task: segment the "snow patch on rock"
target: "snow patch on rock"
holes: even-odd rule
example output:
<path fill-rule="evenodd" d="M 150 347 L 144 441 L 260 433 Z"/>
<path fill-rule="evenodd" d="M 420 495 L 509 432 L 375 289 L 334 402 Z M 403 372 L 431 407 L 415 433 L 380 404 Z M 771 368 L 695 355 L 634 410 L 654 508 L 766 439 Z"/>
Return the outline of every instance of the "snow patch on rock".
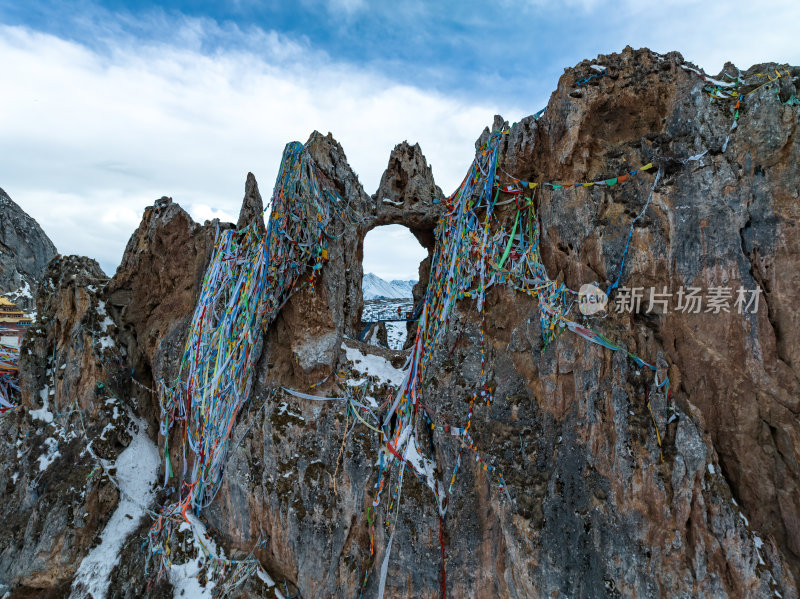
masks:
<path fill-rule="evenodd" d="M 402 384 L 404 377 L 404 371 L 396 368 L 387 360 L 380 356 L 369 354 L 365 354 L 358 349 L 343 344 L 342 347 L 346 353 L 347 360 L 353 362 L 355 370 L 363 374 L 374 376 L 383 381 L 395 386 Z"/>
<path fill-rule="evenodd" d="M 119 560 L 119 553 L 129 535 L 135 531 L 154 498 L 154 487 L 160 462 L 159 450 L 147 434 L 147 423 L 142 419 L 137 419 L 138 431 L 133 437 L 130 444 L 116 459 L 117 481 L 120 492 L 120 500 L 117 508 L 101 534 L 101 541 L 81 562 L 72 586 L 71 599 L 105 599 L 111 572 Z"/>
<path fill-rule="evenodd" d="M 39 471 L 42 472 L 46 470 L 55 460 L 55 459 L 61 455 L 58 449 L 58 444 L 57 440 L 51 437 L 46 439 L 43 444 L 45 451 L 38 459 L 39 465 Z"/>
<path fill-rule="evenodd" d="M 41 390 L 39 394 L 42 401 L 42 408 L 35 410 L 31 410 L 29 413 L 34 419 L 43 421 L 47 423 L 52 423 L 54 419 L 54 415 L 49 410 L 49 401 L 50 389 L 48 385 L 44 385 L 46 386 Z"/>

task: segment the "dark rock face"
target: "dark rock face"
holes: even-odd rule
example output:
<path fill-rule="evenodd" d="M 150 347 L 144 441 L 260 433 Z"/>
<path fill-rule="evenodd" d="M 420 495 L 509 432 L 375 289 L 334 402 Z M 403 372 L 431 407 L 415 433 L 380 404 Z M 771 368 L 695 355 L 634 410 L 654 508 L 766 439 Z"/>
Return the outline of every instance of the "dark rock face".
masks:
<path fill-rule="evenodd" d="M 373 506 L 380 439 L 335 401 L 317 401 L 292 395 L 281 386 L 334 398 L 363 383 L 363 399 L 384 415 L 408 353 L 359 343 L 363 240 L 369 230 L 383 224 L 406 224 L 432 253 L 444 199 L 418 146 L 397 145 L 375 196 L 367 197 L 335 139 L 314 132 L 305 146 L 321 177 L 352 208 L 356 223 L 335 230 L 322 276 L 289 300 L 267 331 L 249 402 L 231 430 L 231 447 L 221 490 L 202 516 L 215 540 L 237 559 L 265 538 L 253 553 L 285 592 L 313 597 L 375 597 L 392 525 L 394 531 L 384 597 L 440 597 L 442 580 L 441 537 L 445 546 L 446 595 L 453 598 L 487 597 L 796 597 L 800 560 L 800 437 L 795 298 L 800 297 L 796 232 L 800 186 L 797 108 L 778 102 L 795 94 L 800 68 L 743 98 L 737 129 L 730 133 L 733 104 L 709 101 L 701 80 L 679 56 L 629 50 L 592 61 L 606 69 L 601 77 L 588 60 L 564 72 L 543 116 L 520 120 L 502 137 L 500 185 L 517 178 L 540 184 L 533 195 L 542 232 L 541 255 L 549 276 L 574 290 L 595 280 L 603 289 L 618 278 L 629 230 L 636 220 L 615 300 L 628 288 L 732 287 L 729 312 L 663 310 L 620 312 L 587 321 L 587 325 L 651 363 L 671 381 L 672 397 L 652 393 L 653 373 L 625 356 L 567 332 L 544 347 L 537 301 L 507 288 L 491 287 L 482 319 L 472 299 L 459 300 L 433 353 L 422 397 L 425 411 L 439 424 L 464 425 L 469 402 L 485 375 L 495 397 L 491 404 L 476 403 L 470 432 L 478 455 L 503 473 L 507 494 L 466 449 L 443 524 L 426 483 L 407 473 L 391 515 Z M 29 414 L 40 406 L 53 368 L 67 364 L 49 409 L 64 411 L 63 397 L 76 398 L 97 437 L 108 418 L 91 391 L 107 380 L 130 409 L 156 424 L 159 400 L 133 383 L 129 374 L 149 387 L 174 379 L 218 224 L 195 225 L 182 209 L 165 198 L 146 211 L 114 279 L 103 288 L 90 262 L 71 259 L 53 262 L 39 310 L 45 317 L 23 361 L 26 412 L 0 421 L 3 457 L 11 464 L 17 441 L 41 424 Z M 116 502 L 116 490 L 99 479 L 79 500 L 105 505 L 81 531 L 66 517 L 68 500 L 52 497 L 71 483 L 48 477 L 49 491 L 35 481 L 37 464 L 18 461 L 25 484 L 0 473 L 12 534 L 0 536 L 0 582 L 20 590 L 64 588 Z M 148 587 L 140 547 L 148 531 L 144 521 L 126 545 L 111 576 L 110 596 L 171 596 L 168 583 Z M 449 435 L 417 431 L 423 453 L 436 459 L 436 477 L 446 483 L 463 449 Z M 261 204 L 255 180 L 248 177 L 239 227 L 260 217 Z M 733 306 L 737 287 L 762 290 L 759 312 L 741 315 Z M 652 161 L 654 168 L 615 184 L 558 188 L 542 185 L 607 181 Z M 104 330 L 124 352 L 107 354 L 96 322 L 107 305 L 109 322 Z M 510 230 L 517 213 L 513 202 L 497 207 L 497 224 Z M 111 461 L 131 437 L 120 431 L 104 456 Z M 432 265 L 423 262 L 415 301 L 424 293 Z M 240 596 L 263 596 L 268 592 L 251 582 L 238 589 Z M 777 67 L 761 64 L 742 75 L 746 82 Z M 47 555 L 47 564 L 19 557 Z M 61 426 L 78 427 L 74 413 Z M 497 116 L 492 130 L 508 126 Z M 172 464 L 181 464 L 175 443 Z"/>
<path fill-rule="evenodd" d="M 432 172 L 418 144 L 410 145 L 406 141 L 396 146 L 391 153 L 386 171 L 382 175 L 378 189 L 373 196 L 375 220 L 369 223 L 373 227 L 388 224 L 402 224 L 408 227 L 426 249 L 432 251 L 435 240 L 432 233 L 438 223 L 444 196 L 441 190 L 434 182 Z"/>
<path fill-rule="evenodd" d="M 38 321 L 28 333 L 22 347 L 20 363 L 23 410 L 5 415 L 0 421 L 0 452 L 6 466 L 0 475 L 0 488 L 4 489 L 0 510 L 4 524 L 0 542 L 0 581 L 23 596 L 66 596 L 81 558 L 94 543 L 118 500 L 118 491 L 101 465 L 101 460 L 112 460 L 130 442 L 126 412 L 133 409 L 130 391 L 124 383 L 124 364 L 120 349 L 116 344 L 116 326 L 109 317 L 100 293 L 107 280 L 95 260 L 73 256 L 53 258 L 43 275 L 37 297 Z"/>
<path fill-rule="evenodd" d="M 495 289 L 489 295 L 486 322 L 487 363 L 497 400 L 474 416 L 475 442 L 484 458 L 504 472 L 512 504 L 493 491 L 484 472 L 467 467 L 451 500 L 452 512 L 446 521 L 448 596 L 654 596 L 769 596 L 775 588 L 786 596 L 796 596 L 791 570 L 797 567 L 788 533 L 798 512 L 773 499 L 774 513 L 792 514 L 785 520 L 772 519 L 766 503 L 738 508 L 745 494 L 727 474 L 738 462 L 756 459 L 759 437 L 735 434 L 723 443 L 717 435 L 723 425 L 704 412 L 710 400 L 725 404 L 731 416 L 726 429 L 746 431 L 735 407 L 753 404 L 740 382 L 753 353 L 731 353 L 733 332 L 749 319 L 737 314 L 612 315 L 594 325 L 642 357 L 665 356 L 675 392 L 671 401 L 678 417 L 666 425 L 670 413 L 664 399 L 654 398 L 652 418 L 643 398 L 650 380 L 626 358 L 567 334 L 545 350 L 537 333 L 537 305 L 517 294 Z M 600 59 L 609 73 L 575 94 L 575 82 L 592 72 L 587 63 L 565 73 L 543 119 L 527 118 L 511 128 L 503 149 L 502 168 L 528 181 L 589 181 L 611 177 L 652 161 L 662 167 L 662 178 L 642 224 L 635 232 L 623 282 L 630 286 L 712 285 L 713 277 L 697 280 L 678 276 L 694 248 L 704 250 L 694 260 L 741 251 L 739 227 L 731 227 L 730 247 L 718 233 L 711 239 L 699 217 L 672 234 L 676 224 L 658 217 L 671 213 L 678 221 L 685 205 L 722 215 L 732 187 L 748 189 L 746 170 L 721 183 L 718 165 L 755 152 L 756 146 L 735 147 L 737 139 L 752 139 L 744 116 L 725 155 L 720 152 L 732 115 L 718 110 L 700 92 L 701 80 L 681 67 L 681 57 L 629 52 Z M 319 596 L 357 587 L 362 568 L 343 573 L 340 564 L 369 559 L 343 540 L 367 535 L 363 515 L 357 524 L 341 525 L 354 517 L 353 504 L 367 503 L 374 474 L 351 469 L 346 460 L 338 480 L 327 420 L 330 410 L 281 396 L 296 416 L 291 431 L 269 442 L 254 432 L 265 468 L 261 484 L 233 474 L 213 519 L 218 530 L 234 531 L 239 545 L 264 528 L 276 537 L 269 560 L 306 595 Z M 652 173 L 615 188 L 544 190 L 538 197 L 547 272 L 576 289 L 584 282 L 614 280 L 630 221 L 645 202 L 654 179 Z M 438 516 L 427 489 L 413 478 L 406 483 L 387 584 L 388 596 L 439 595 Z M 464 401 L 480 384 L 480 324 L 472 305 L 465 301 L 451 318 L 449 334 L 434 356 L 436 377 L 426 390 L 425 403 L 446 422 L 461 422 Z M 415 165 L 413 148 L 398 146 L 375 199 L 378 222 L 402 203 L 406 217 L 416 212 L 410 199 L 421 196 L 406 174 L 426 172 Z M 687 373 L 708 380 L 708 359 L 739 391 L 686 387 Z M 789 436 L 779 454 L 794 464 L 798 445 L 791 404 L 774 428 Z M 761 102 L 758 120 L 792 118 L 786 140 L 798 120 L 791 108 Z M 797 201 L 796 176 L 777 179 L 771 193 Z M 314 478 L 314 495 L 306 495 L 304 473 L 319 458 L 329 478 Z M 719 346 L 712 353 L 704 343 L 682 359 L 675 346 L 695 344 L 701 329 Z M 457 451 L 445 441 L 433 451 L 446 472 L 453 468 Z M 777 400 L 767 402 L 773 412 L 794 393 L 792 380 L 777 380 Z M 373 572 L 378 572 L 389 530 L 379 526 Z M 688 141 L 671 132 L 684 122 L 703 123 Z M 249 504 L 245 526 L 233 497 L 265 497 Z M 664 462 L 660 461 L 652 419 L 664 434 Z M 707 162 L 678 162 L 711 147 Z M 322 564 L 309 546 L 340 557 Z M 361 445 L 345 443 L 354 460 L 365 458 Z M 748 491 L 767 499 L 769 492 L 752 480 Z M 278 475 L 298 482 L 271 491 Z M 366 496 L 340 495 L 342 487 L 367 490 Z M 786 485 L 790 466 L 771 470 Z M 781 233 L 768 227 L 762 231 L 762 244 Z M 680 185 L 692 185 L 691 198 L 673 192 Z M 739 443 L 737 456 L 729 466 L 729 443 Z M 798 148 L 777 142 L 775 151 L 796 153 Z M 774 225 L 779 220 L 774 209 L 761 217 Z M 270 377 L 265 373 L 256 388 L 270 388 Z M 501 213 L 510 229 L 514 209 Z M 761 353 L 767 371 L 777 362 Z M 367 594 L 377 592 L 375 577 L 368 582 Z M 763 512 L 759 525 L 745 520 Z M 326 566 L 326 577 L 310 575 Z M 628 120 L 634 109 L 645 113 Z"/>
<path fill-rule="evenodd" d="M 361 270 L 358 237 L 347 233 L 354 225 L 337 220 L 333 226 L 328 249 L 328 260 L 313 290 L 307 286 L 290 298 L 265 336 L 263 362 L 270 371 L 270 378 L 276 382 L 296 382 L 305 387 L 329 377 L 335 368 L 344 335 L 354 335 L 360 324 L 361 296 Z M 321 185 L 335 193 L 358 215 L 364 215 L 369 209 L 370 201 L 348 163 L 342 148 L 330 134 L 326 136 L 313 132 L 304 148 L 316 166 Z"/>
<path fill-rule="evenodd" d="M 419 144 L 410 145 L 405 141 L 393 148 L 386 170 L 382 176 L 378 189 L 372 197 L 375 208 L 375 220 L 370 223 L 370 228 L 387 224 L 401 224 L 407 226 L 421 244 L 428 252 L 428 257 L 421 262 L 419 267 L 417 283 L 412 290 L 414 305 L 419 305 L 427 288 L 430 272 L 430 262 L 435 245 L 435 230 L 442 211 L 444 196 L 441 190 L 434 182 L 432 171 L 421 151 Z M 408 323 L 407 348 L 413 343 L 415 323 Z M 359 257 L 359 265 L 363 259 L 363 238 L 362 238 Z"/>
<path fill-rule="evenodd" d="M 34 310 L 36 303 L 34 295 L 48 262 L 56 255 L 56 248 L 35 220 L 23 211 L 4 191 L 0 188 L 0 293 L 7 296 L 23 310 L 27 312 Z"/>
<path fill-rule="evenodd" d="M 263 216 L 264 209 L 262 200 L 255 177 L 252 173 L 248 173 L 245 188 L 245 194 L 237 223 L 237 228 L 240 229 L 252 222 L 256 222 L 256 228 L 262 235 L 265 231 Z"/>
<path fill-rule="evenodd" d="M 392 153 L 378 191 L 371 199 L 364 191 L 348 163 L 342 147 L 329 135 L 325 136 L 315 132 L 309 138 L 306 147 L 324 179 L 332 184 L 354 213 L 356 222 L 348 228 L 340 223 L 329 241 L 329 259 L 314 292 L 305 289 L 291 298 L 279 315 L 274 326 L 267 334 L 265 342 L 266 359 L 273 382 L 288 381 L 307 386 L 328 377 L 335 370 L 344 336 L 357 336 L 361 329 L 361 317 L 363 309 L 362 281 L 363 240 L 369 231 L 380 225 L 399 224 L 407 226 L 431 253 L 433 246 L 433 232 L 441 212 L 441 192 L 433 181 L 432 174 L 417 145 L 399 144 Z M 389 201 L 377 202 L 378 196 Z"/>
<path fill-rule="evenodd" d="M 576 80 L 588 73 L 588 61 L 565 73 L 542 121 L 518 124 L 509 136 L 506 169 L 532 179 L 593 181 L 651 161 L 663 172 L 652 201 L 633 237 L 622 280 L 627 286 L 666 289 L 727 287 L 732 290 L 729 312 L 688 314 L 672 311 L 660 317 L 640 315 L 621 319 L 618 325 L 650 357 L 661 351 L 669 362 L 676 402 L 697 407 L 702 417 L 697 426 L 709 434 L 732 493 L 744 506 L 756 530 L 776 539 L 796 574 L 800 565 L 800 502 L 798 371 L 795 357 L 800 350 L 785 332 L 792 329 L 796 315 L 788 295 L 798 291 L 795 207 L 800 196 L 800 173 L 796 160 L 784 160 L 799 153 L 797 110 L 776 101 L 774 88 L 744 96 L 739 124 L 722 154 L 733 116 L 730 104 L 711 103 L 697 74 L 683 68 L 680 56 L 628 51 L 598 59 L 608 70 L 608 75 L 580 88 L 581 98 L 571 96 Z M 545 191 L 539 213 L 548 241 L 543 251 L 550 276 L 560 276 L 573 290 L 583 282 L 615 280 L 631 217 L 644 205 L 653 175 L 624 187 Z M 739 315 L 733 304 L 739 287 L 760 291 L 763 300 L 757 314 Z M 745 81 L 752 81 L 756 73 L 775 72 L 779 65 L 759 65 L 742 74 Z M 702 160 L 684 163 L 686 159 L 707 150 Z M 724 71 L 735 77 L 737 69 L 729 64 Z M 787 69 L 796 80 L 800 70 Z"/>
<path fill-rule="evenodd" d="M 137 380 L 149 386 L 151 381 L 163 378 L 169 380 L 176 375 L 188 325 L 198 297 L 205 267 L 213 249 L 216 226 L 229 227 L 216 221 L 200 226 L 186 212 L 169 198 L 163 197 L 145 211 L 142 221 L 128 242 L 121 264 L 105 290 L 110 310 L 118 321 L 120 342 L 127 348 L 128 362 Z M 143 415 L 153 424 L 157 424 L 160 408 L 155 393 L 146 393 L 150 407 Z"/>

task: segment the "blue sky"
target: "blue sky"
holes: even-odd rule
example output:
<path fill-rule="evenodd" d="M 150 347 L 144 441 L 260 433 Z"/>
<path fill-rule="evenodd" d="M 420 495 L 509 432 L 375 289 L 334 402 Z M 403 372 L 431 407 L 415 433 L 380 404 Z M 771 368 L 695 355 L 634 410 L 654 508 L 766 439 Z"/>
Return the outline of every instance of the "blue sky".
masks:
<path fill-rule="evenodd" d="M 25 2 L 2 0 L 2 15 L 4 23 L 27 26 L 103 49 L 107 42 L 97 33 L 130 35 L 140 39 L 163 40 L 169 37 L 174 23 L 186 18 L 199 20 L 220 30 L 208 34 L 194 47 L 206 53 L 238 47 L 253 49 L 247 37 L 255 31 L 277 31 L 306 50 L 323 54 L 329 58 L 386 74 L 393 79 L 451 94 L 515 97 L 525 104 L 532 90 L 545 95 L 563 67 L 605 49 L 589 36 L 576 36 L 579 43 L 565 47 L 561 40 L 564 28 L 592 26 L 593 12 L 580 10 L 562 14 L 533 3 L 518 5 L 508 2 L 368 2 L 364 0 L 301 0 L 294 2 L 269 1 L 195 2 Z"/>
<path fill-rule="evenodd" d="M 403 140 L 420 143 L 444 192 L 451 192 L 469 165 L 474 140 L 497 112 L 512 122 L 543 107 L 564 68 L 601 53 L 620 51 L 626 44 L 666 52 L 674 49 L 714 74 L 729 59 L 742 67 L 768 60 L 800 64 L 795 23 L 800 22 L 800 3 L 781 0 L 763 2 L 666 0 L 656 3 L 596 0 L 534 0 L 373 2 L 358 0 L 120 2 L 64 2 L 0 0 L 0 157 L 0 186 L 41 223 L 61 252 L 95 256 L 107 272 L 113 272 L 144 208 L 162 195 L 170 195 L 198 219 L 236 217 L 247 171 L 256 173 L 263 196 L 269 197 L 285 142 L 305 139 L 313 129 L 335 134 L 368 193 L 374 192 L 393 145 Z M 381 258 L 381 243 L 370 243 L 377 248 L 373 271 L 391 278 L 414 278 L 416 264 L 404 270 Z"/>

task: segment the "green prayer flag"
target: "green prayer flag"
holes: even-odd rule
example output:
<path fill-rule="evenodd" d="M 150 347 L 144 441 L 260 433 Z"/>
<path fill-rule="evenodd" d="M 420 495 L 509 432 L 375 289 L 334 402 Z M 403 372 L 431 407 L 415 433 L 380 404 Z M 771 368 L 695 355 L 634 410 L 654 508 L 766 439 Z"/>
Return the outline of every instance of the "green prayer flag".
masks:
<path fill-rule="evenodd" d="M 503 255 L 499 263 L 499 267 L 502 269 L 504 264 L 510 253 L 513 243 L 519 221 L 519 210 L 516 215 L 515 221 L 508 243 L 506 247 Z"/>

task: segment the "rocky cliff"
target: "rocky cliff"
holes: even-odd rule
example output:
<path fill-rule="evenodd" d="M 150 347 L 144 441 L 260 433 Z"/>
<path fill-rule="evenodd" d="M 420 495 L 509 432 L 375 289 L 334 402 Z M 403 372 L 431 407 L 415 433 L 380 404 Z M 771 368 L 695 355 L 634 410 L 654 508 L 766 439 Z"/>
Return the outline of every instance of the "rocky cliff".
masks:
<path fill-rule="evenodd" d="M 35 308 L 36 302 L 34 295 L 48 263 L 56 254 L 56 248 L 35 220 L 23 211 L 4 191 L 0 188 L 0 293 L 5 295 L 26 312 L 30 312 Z"/>
<path fill-rule="evenodd" d="M 22 350 L 23 409 L 0 420 L 2 442 L 5 533 L 0 535 L 0 580 L 14 596 L 105 596 L 380 597 L 797 597 L 800 571 L 800 414 L 794 298 L 800 297 L 798 227 L 800 192 L 797 90 L 800 68 L 766 63 L 741 72 L 731 64 L 713 79 L 677 55 L 628 50 L 567 68 L 545 110 L 510 126 L 499 116 L 476 142 L 476 161 L 458 193 L 446 199 L 435 183 L 419 146 L 397 145 L 376 194 L 367 196 L 334 138 L 316 133 L 293 156 L 303 157 L 291 187 L 280 182 L 265 234 L 258 188 L 249 176 L 238 224 L 197 223 L 166 197 L 147 210 L 115 277 L 107 283 L 92 260 L 70 257 L 52 261 L 40 287 L 38 323 Z M 325 227 L 324 250 L 272 239 L 291 261 L 313 260 L 264 329 L 246 328 L 249 392 L 243 403 L 229 403 L 225 389 L 202 397 L 241 406 L 225 424 L 194 422 L 169 400 L 188 397 L 180 386 L 194 358 L 183 351 L 204 315 L 194 311 L 215 281 L 207 266 L 219 263 L 219 240 L 231 233 L 230 268 L 247 268 L 244 240 L 269 235 L 276 218 L 316 227 L 326 219 L 303 189 L 339 214 Z M 429 251 L 414 298 L 423 308 L 411 348 L 397 352 L 359 343 L 363 239 L 375 225 L 406 224 Z M 226 459 L 211 503 L 170 521 L 160 507 L 191 498 L 209 425 Z M 607 292 L 612 303 L 598 317 L 583 316 L 577 291 L 588 282 Z M 129 462 L 133 451 L 143 458 L 138 479 Z M 160 453 L 158 476 L 149 464 Z"/>

